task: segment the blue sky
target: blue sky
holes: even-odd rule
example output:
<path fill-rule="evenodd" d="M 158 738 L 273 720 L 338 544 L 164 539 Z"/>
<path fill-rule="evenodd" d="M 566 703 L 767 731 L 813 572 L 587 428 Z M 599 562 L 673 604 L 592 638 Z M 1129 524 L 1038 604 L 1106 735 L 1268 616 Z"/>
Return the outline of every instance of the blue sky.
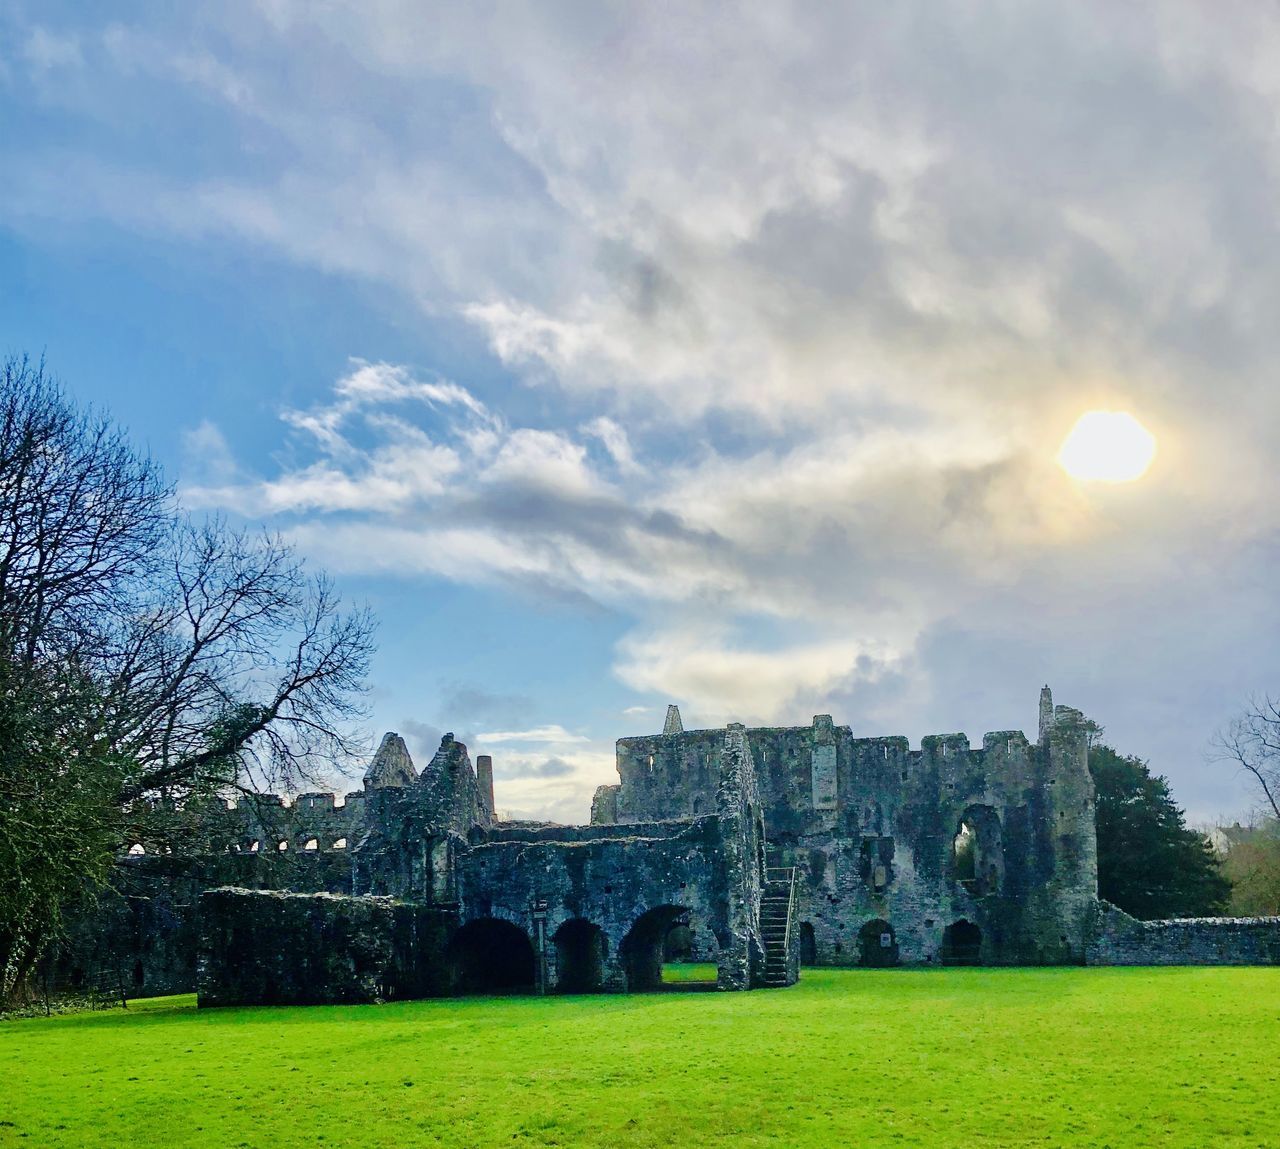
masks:
<path fill-rule="evenodd" d="M 383 619 L 372 685 L 373 729 L 400 729 L 421 758 L 444 729 L 495 755 L 500 807 L 522 815 L 584 818 L 593 786 L 612 779 L 612 739 L 659 728 L 668 700 L 693 724 L 806 722 L 822 711 L 866 734 L 1032 728 L 1040 683 L 1101 721 L 1119 749 L 1149 757 L 1197 819 L 1244 812 L 1248 791 L 1205 750 L 1247 696 L 1277 684 L 1277 327 L 1280 20 L 1258 6 L 1211 13 L 1203 5 L 690 5 L 261 3 L 104 6 L 0 1 L 0 350 L 41 353 L 78 398 L 107 406 L 165 464 L 189 505 L 277 527 Z M 1078 414 L 1095 407 L 1129 409 L 1159 437 L 1159 456 L 1144 480 L 1114 488 L 1070 480 L 1053 457 Z"/>

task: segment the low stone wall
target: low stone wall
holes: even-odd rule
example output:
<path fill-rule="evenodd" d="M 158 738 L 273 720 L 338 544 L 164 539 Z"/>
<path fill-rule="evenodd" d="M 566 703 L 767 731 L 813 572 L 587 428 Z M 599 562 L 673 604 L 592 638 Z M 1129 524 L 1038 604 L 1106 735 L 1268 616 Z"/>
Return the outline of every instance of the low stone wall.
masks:
<path fill-rule="evenodd" d="M 445 952 L 457 924 L 455 912 L 381 897 L 355 897 L 222 888 L 204 892 L 200 898 L 200 940 L 198 964 L 198 1002 L 201 1007 L 223 1005 L 348 1003 L 434 996 L 449 992 L 450 984 Z"/>
<path fill-rule="evenodd" d="M 1200 918 L 1141 921 L 1103 900 L 1099 905 L 1095 928 L 1086 948 L 1086 965 L 1280 965 L 1280 917 L 1256 918 Z"/>
<path fill-rule="evenodd" d="M 209 888 L 232 887 L 259 890 L 350 893 L 352 862 L 346 851 L 273 851 L 257 853 L 157 854 L 119 857 L 109 886 L 90 902 L 68 913 L 66 935 L 48 961 L 48 983 L 55 992 L 94 992 L 119 986 L 130 998 L 195 992 L 199 931 L 197 916 L 200 894 Z"/>

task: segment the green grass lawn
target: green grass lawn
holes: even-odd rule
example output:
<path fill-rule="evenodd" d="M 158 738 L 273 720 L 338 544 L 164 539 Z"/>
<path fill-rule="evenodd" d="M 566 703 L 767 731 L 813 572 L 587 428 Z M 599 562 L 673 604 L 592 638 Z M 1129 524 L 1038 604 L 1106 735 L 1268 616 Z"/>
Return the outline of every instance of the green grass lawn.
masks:
<path fill-rule="evenodd" d="M 1278 1146 L 1280 1137 L 1280 969 L 934 970 L 930 971 L 806 971 L 800 986 L 778 991 L 555 998 L 473 998 L 359 1007 L 196 1009 L 190 997 L 136 1003 L 128 1010 L 0 1022 L 0 1145 L 170 1147 L 591 1145 L 964 1146 Z"/>
<path fill-rule="evenodd" d="M 718 970 L 714 963 L 674 963 L 668 962 L 663 965 L 662 979 L 664 983 L 677 985 L 695 982 L 699 983 L 716 982 Z"/>

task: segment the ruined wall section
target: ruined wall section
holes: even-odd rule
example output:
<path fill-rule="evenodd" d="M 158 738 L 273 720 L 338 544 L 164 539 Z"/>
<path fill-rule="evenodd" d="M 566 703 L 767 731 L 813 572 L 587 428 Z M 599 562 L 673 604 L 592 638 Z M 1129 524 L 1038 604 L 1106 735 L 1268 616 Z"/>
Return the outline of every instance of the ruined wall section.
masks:
<path fill-rule="evenodd" d="M 578 827 L 532 827 L 524 837 L 516 827 L 495 827 L 492 840 L 480 840 L 457 858 L 459 909 L 463 924 L 491 917 L 520 927 L 531 939 L 547 988 L 556 989 L 560 982 L 554 938 L 565 923 L 584 921 L 600 929 L 606 939 L 601 989 L 620 991 L 628 989 L 624 944 L 636 923 L 665 907 L 688 912 L 694 930 L 712 934 L 719 952 L 733 945 L 734 935 L 725 913 L 729 894 L 719 820 L 715 815 L 682 822 L 637 823 L 615 828 L 605 836 L 585 837 Z"/>
<path fill-rule="evenodd" d="M 1044 880 L 1028 899 L 1029 913 L 1039 931 L 1035 940 L 1046 961 L 1081 962 L 1098 903 L 1095 787 L 1088 766 L 1088 724 L 1080 710 L 1057 705 L 1042 752 L 1046 772 L 1039 791 L 1046 796 L 1044 820 L 1040 824 L 1049 842 L 1042 849 Z"/>
<path fill-rule="evenodd" d="M 903 737 L 860 738 L 822 714 L 808 727 L 754 728 L 746 732 L 758 782 L 772 865 L 797 867 L 800 877 L 800 916 L 810 959 L 819 964 L 935 963 L 963 959 L 948 949 L 955 924 L 980 935 L 976 957 L 987 964 L 1082 963 L 1090 910 L 1096 896 L 1094 805 L 1082 717 L 1070 708 L 1053 709 L 1047 689 L 1041 699 L 1042 740 L 1034 744 L 1016 729 L 986 734 L 981 749 L 972 749 L 966 734 L 929 735 L 914 752 Z M 598 791 L 593 818 L 600 822 L 676 816 L 706 805 L 708 779 L 722 767 L 715 731 L 624 739 L 618 743 L 619 786 Z M 973 838 L 973 869 L 959 869 L 953 844 L 963 824 Z"/>
<path fill-rule="evenodd" d="M 1030 743 L 1020 730 L 985 734 L 981 750 L 972 749 L 965 734 L 925 736 L 918 751 L 910 751 L 905 737 L 855 739 L 847 728 L 836 728 L 836 794 L 814 766 L 829 771 L 830 751 L 823 751 L 824 715 L 812 727 L 750 733 L 775 799 L 768 823 L 778 864 L 799 866 L 802 877 L 801 918 L 812 932 L 813 958 L 820 964 L 936 963 L 949 960 L 946 931 L 956 923 L 970 923 L 981 933 L 980 960 L 988 964 L 1082 962 L 1088 907 L 1097 891 L 1091 781 L 1075 725 L 1046 749 Z M 962 825 L 973 833 L 973 871 L 957 868 L 954 844 Z"/>
<path fill-rule="evenodd" d="M 456 902 L 455 863 L 473 830 L 491 825 L 492 816 L 487 793 L 472 764 L 466 747 L 449 733 L 444 735 L 437 753 L 411 784 L 370 790 L 367 798 L 366 831 L 355 850 L 353 889 L 354 893 L 392 896 L 427 903 Z"/>
<path fill-rule="evenodd" d="M 132 997 L 191 992 L 196 988 L 197 908 L 203 890 L 228 884 L 258 890 L 349 893 L 351 888 L 351 859 L 346 851 L 290 851 L 282 853 L 158 854 L 120 857 L 108 887 L 99 894 L 91 910 L 69 916 L 65 938 L 51 959 L 50 984 L 59 991 L 85 990 L 106 985 L 123 985 Z"/>
<path fill-rule="evenodd" d="M 346 849 L 364 833 L 366 792 L 358 791 L 346 794 L 341 804 L 333 792 L 302 793 L 289 801 L 277 794 L 243 794 L 233 803 L 220 798 L 197 800 L 181 805 L 166 801 L 147 802 L 143 821 L 151 830 L 130 844 L 127 852 L 133 856 L 174 854 L 176 844 L 184 854 L 250 854 L 309 850 L 319 852 Z"/>
<path fill-rule="evenodd" d="M 1086 964 L 1094 965 L 1280 965 L 1280 917 L 1250 918 L 1206 918 L 1141 921 L 1103 900 L 1098 905 L 1086 952 Z"/>
<path fill-rule="evenodd" d="M 381 898 L 268 892 L 223 888 L 204 892 L 200 900 L 200 940 L 198 966 L 198 1004 L 202 1007 L 232 1005 L 357 1003 L 433 996 L 449 992 L 445 952 L 456 927 L 456 916 L 448 911 Z"/>
<path fill-rule="evenodd" d="M 617 783 L 598 786 L 593 796 L 590 815 L 590 824 L 594 826 L 600 826 L 618 823 L 618 796 L 621 788 Z"/>
<path fill-rule="evenodd" d="M 599 789 L 593 807 L 593 821 L 612 811 L 614 821 L 622 823 L 699 817 L 717 811 L 720 776 L 720 761 L 724 746 L 724 729 L 712 729 L 619 739 L 616 746 L 617 766 L 620 781 L 612 800 Z"/>
<path fill-rule="evenodd" d="M 764 809 L 754 759 L 745 726 L 732 723 L 724 733 L 717 801 L 727 893 L 726 924 L 731 944 L 723 947 L 718 979 L 722 988 L 747 989 L 763 983 L 765 968 L 765 950 L 760 928 L 761 902 L 764 887 L 767 850 Z"/>
<path fill-rule="evenodd" d="M 759 926 L 765 862 L 764 811 L 746 730 L 738 724 L 718 733 L 716 754 L 707 753 L 706 738 L 692 738 L 693 749 L 715 765 L 714 812 L 698 817 L 575 827 L 533 823 L 501 823 L 472 830 L 471 848 L 455 857 L 459 903 L 463 925 L 492 918 L 520 927 L 533 943 L 539 984 L 554 990 L 560 983 L 556 937 L 563 928 L 594 927 L 603 933 L 601 989 L 623 990 L 651 981 L 661 960 L 661 940 L 672 923 L 688 923 L 696 950 L 716 957 L 720 988 L 745 990 L 763 982 L 765 957 Z M 643 778 L 651 777 L 647 745 L 643 745 Z"/>

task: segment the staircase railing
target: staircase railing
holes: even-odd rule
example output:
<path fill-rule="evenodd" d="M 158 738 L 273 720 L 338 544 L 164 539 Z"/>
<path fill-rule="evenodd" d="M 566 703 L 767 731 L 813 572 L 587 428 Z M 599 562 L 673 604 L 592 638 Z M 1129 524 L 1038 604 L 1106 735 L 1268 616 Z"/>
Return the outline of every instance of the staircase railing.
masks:
<path fill-rule="evenodd" d="M 792 923 L 795 916 L 796 880 L 797 867 L 790 867 L 788 883 L 786 926 L 784 934 L 784 960 L 789 963 L 791 950 L 790 949 L 791 943 Z"/>
<path fill-rule="evenodd" d="M 766 867 L 765 874 L 766 884 L 785 883 L 787 887 L 787 903 L 782 953 L 784 963 L 789 961 L 792 927 L 796 895 L 797 867 Z"/>

